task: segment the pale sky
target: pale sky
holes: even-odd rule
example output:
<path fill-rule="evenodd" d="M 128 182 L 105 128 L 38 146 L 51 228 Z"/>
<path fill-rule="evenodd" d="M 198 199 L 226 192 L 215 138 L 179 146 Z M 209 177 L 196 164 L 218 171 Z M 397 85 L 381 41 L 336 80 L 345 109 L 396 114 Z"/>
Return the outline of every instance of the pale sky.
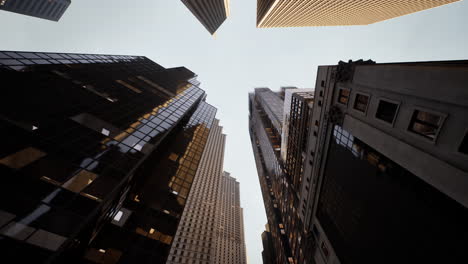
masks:
<path fill-rule="evenodd" d="M 208 94 L 207 101 L 218 108 L 218 116 L 228 137 L 225 158 L 225 170 L 240 181 L 241 203 L 244 208 L 244 217 L 247 252 L 250 264 L 262 263 L 261 253 L 262 249 L 261 235 L 267 222 L 248 132 L 248 105 L 247 94 L 255 87 L 269 87 L 275 91 L 281 86 L 294 86 L 313 89 L 318 65 L 336 64 L 340 60 L 372 59 L 379 63 L 392 62 L 468 59 L 468 0 L 367 26 L 304 28 L 260 29 L 255 28 L 256 0 L 231 0 L 231 15 L 218 31 L 216 37 L 212 37 L 179 0 L 73 0 L 71 5 L 58 23 L 7 12 L 0 11 L 0 50 L 13 50 L 128 55 L 144 55 L 165 67 L 184 66 L 198 74 L 201 86 Z"/>

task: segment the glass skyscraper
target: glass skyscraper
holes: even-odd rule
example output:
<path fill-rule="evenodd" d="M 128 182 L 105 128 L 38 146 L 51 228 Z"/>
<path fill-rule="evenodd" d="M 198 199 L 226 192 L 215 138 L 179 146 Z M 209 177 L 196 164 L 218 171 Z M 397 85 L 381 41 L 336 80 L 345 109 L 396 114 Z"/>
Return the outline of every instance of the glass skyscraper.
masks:
<path fill-rule="evenodd" d="M 21 14 L 54 21 L 58 21 L 62 16 L 65 12 L 71 3 L 71 0 L 13 0 L 0 0 L 0 10 L 4 10 Z"/>
<path fill-rule="evenodd" d="M 127 56 L 18 52 L 0 51 L 0 74 L 3 90 L 0 99 L 0 168 L 3 181 L 0 187 L 0 241 L 4 258 L 19 262 L 52 263 L 72 262 L 87 263 L 161 263 L 166 260 L 214 121 L 216 109 L 204 101 L 205 93 L 198 85 L 195 74 L 184 67 L 167 69 L 142 56 Z"/>

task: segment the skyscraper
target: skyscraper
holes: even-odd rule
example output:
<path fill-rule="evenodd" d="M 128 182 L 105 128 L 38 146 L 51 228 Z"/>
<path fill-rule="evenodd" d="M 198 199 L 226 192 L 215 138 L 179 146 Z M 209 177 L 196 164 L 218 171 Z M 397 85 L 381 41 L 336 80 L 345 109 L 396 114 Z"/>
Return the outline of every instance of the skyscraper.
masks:
<path fill-rule="evenodd" d="M 225 141 L 225 136 L 222 132 L 222 128 L 218 124 L 216 120 L 216 127 L 209 136 L 207 146 L 204 151 L 200 162 L 200 166 L 193 183 L 193 187 L 188 197 L 186 210 L 184 210 L 167 263 L 203 263 L 213 261 L 215 230 L 214 231 L 217 209 L 216 207 L 223 168 Z"/>
<path fill-rule="evenodd" d="M 262 234 L 262 246 L 263 244 L 262 258 L 263 264 L 274 264 L 276 260 L 275 252 L 273 247 L 272 240 L 272 236 L 268 225 L 266 225 L 265 228 L 266 229 Z"/>
<path fill-rule="evenodd" d="M 257 0 L 257 27 L 261 28 L 278 27 L 330 26 L 349 25 L 366 25 L 397 17 L 428 9 L 459 1 L 460 0 L 428 0 L 406 1 L 401 0 L 391 1 L 375 1 L 371 0 L 351 1 L 317 0 L 319 1 L 303 0 L 292 1 L 286 0 Z"/>
<path fill-rule="evenodd" d="M 215 227 L 216 238 L 215 239 L 215 254 L 213 263 L 220 264 L 246 264 L 246 254 L 244 234 L 243 209 L 240 206 L 240 188 L 239 183 L 228 172 L 224 172 L 223 176 L 220 183 L 219 193 L 217 205 L 217 214 L 216 212 L 217 221 Z"/>
<path fill-rule="evenodd" d="M 0 0 L 0 10 L 9 11 L 25 15 L 41 18 L 54 21 L 58 21 L 62 16 L 65 12 L 70 4 L 71 4 L 71 0 Z"/>
<path fill-rule="evenodd" d="M 0 75 L 4 87 L 0 101 L 0 170 L 4 180 L 0 187 L 0 239 L 4 258 L 18 262 L 59 263 L 74 261 L 89 263 L 160 263 L 166 260 L 209 136 L 218 127 L 214 120 L 216 108 L 204 102 L 205 94 L 197 85 L 196 74 L 183 67 L 167 69 L 144 57 L 128 56 L 21 52 L 0 52 Z"/>
<path fill-rule="evenodd" d="M 226 20 L 230 13 L 229 8 L 229 0 L 181 0 L 191 12 L 210 33 L 210 34 L 214 34 L 224 21 Z"/>
<path fill-rule="evenodd" d="M 466 143 L 468 136 L 468 106 L 467 77 L 468 61 L 444 61 L 377 64 L 371 61 L 341 62 L 336 66 L 322 66 L 318 69 L 313 107 L 305 160 L 304 177 L 311 183 L 306 206 L 305 224 L 312 241 L 310 251 L 316 264 L 331 263 L 466 262 L 466 245 L 468 241 L 468 151 Z"/>
<path fill-rule="evenodd" d="M 249 94 L 249 127 L 252 145 L 268 220 L 268 228 L 271 234 L 271 241 L 275 254 L 273 263 L 303 263 L 303 227 L 298 208 L 301 186 L 293 183 L 293 175 L 287 172 L 285 162 L 281 157 L 282 134 L 284 126 L 283 114 L 284 104 L 282 92 L 274 92 L 267 88 L 256 88 L 254 93 Z M 290 140 L 299 140 L 295 133 L 288 141 L 288 145 L 302 146 L 301 142 L 294 142 Z M 288 98 L 288 92 L 296 90 L 295 89 L 283 91 Z M 295 119 L 287 126 L 297 125 Z M 305 129 L 306 125 L 300 128 Z"/>
<path fill-rule="evenodd" d="M 242 209 L 240 203 L 239 183 L 226 172 L 223 172 L 223 166 L 225 142 L 225 135 L 221 133 L 222 129 L 215 120 L 216 125 L 208 139 L 207 145 L 203 153 L 195 179 L 173 243 L 167 263 L 171 264 L 184 263 L 232 263 L 241 264 L 246 262 Z"/>

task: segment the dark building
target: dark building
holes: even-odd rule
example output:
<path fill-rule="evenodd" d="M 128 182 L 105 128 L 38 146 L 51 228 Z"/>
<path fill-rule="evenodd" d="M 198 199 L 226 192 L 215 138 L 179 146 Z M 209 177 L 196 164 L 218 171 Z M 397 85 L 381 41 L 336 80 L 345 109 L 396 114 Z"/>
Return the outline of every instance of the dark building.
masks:
<path fill-rule="evenodd" d="M 315 263 L 439 263 L 443 262 L 462 263 L 467 261 L 468 227 L 468 151 L 466 143 L 468 135 L 468 74 L 468 61 L 452 61 L 376 64 L 371 61 L 341 62 L 336 66 L 322 66 L 318 69 L 313 110 L 309 132 L 304 174 L 312 182 L 306 209 L 305 225 L 312 240 L 312 253 Z"/>
<path fill-rule="evenodd" d="M 71 0 L 0 0 L 0 10 L 4 10 L 30 16 L 41 18 L 54 21 L 59 21 L 62 16 L 65 12 L 70 4 L 71 4 Z"/>
<path fill-rule="evenodd" d="M 272 242 L 272 236 L 270 231 L 268 225 L 266 225 L 266 229 L 262 234 L 262 241 L 263 247 L 262 256 L 263 264 L 274 264 L 276 259 L 275 253 Z"/>
<path fill-rule="evenodd" d="M 301 216 L 305 215 L 305 208 L 304 201 L 307 197 L 301 195 L 303 187 L 307 192 L 309 188 L 310 179 L 303 179 L 304 162 L 307 155 L 306 151 L 307 147 L 308 132 L 310 125 L 309 120 L 312 113 L 313 101 L 313 91 L 296 91 L 292 90 L 290 109 L 288 117 L 287 133 L 285 133 L 286 126 L 283 127 L 283 135 L 287 135 L 287 139 L 282 138 L 286 141 L 286 158 L 284 162 L 286 174 L 290 177 L 290 180 L 298 192 L 299 200 L 299 207 L 301 211 Z M 305 185 L 303 180 L 307 180 Z"/>
<path fill-rule="evenodd" d="M 206 94 L 197 86 L 196 75 L 184 67 L 167 69 L 142 56 L 126 56 L 17 52 L 0 52 L 0 74 L 3 90 L 0 100 L 0 168 L 3 181 L 0 187 L 0 243 L 4 258 L 20 263 L 33 261 L 37 263 L 165 263 L 182 213 L 214 121 L 216 109 L 204 101 Z"/>
<path fill-rule="evenodd" d="M 253 150 L 268 220 L 268 224 L 271 234 L 275 257 L 274 263 L 303 263 L 303 253 L 301 241 L 303 228 L 302 222 L 296 209 L 299 203 L 299 189 L 292 183 L 290 175 L 286 172 L 284 163 L 281 157 L 281 153 L 283 121 L 283 112 L 284 102 L 280 92 L 273 92 L 267 88 L 256 88 L 254 93 L 249 94 L 249 128 Z"/>
<path fill-rule="evenodd" d="M 226 20 L 230 13 L 229 8 L 229 0 L 202 0 L 204 1 L 196 0 L 181 0 L 192 13 L 203 25 L 209 32 L 213 35 L 225 20 Z"/>

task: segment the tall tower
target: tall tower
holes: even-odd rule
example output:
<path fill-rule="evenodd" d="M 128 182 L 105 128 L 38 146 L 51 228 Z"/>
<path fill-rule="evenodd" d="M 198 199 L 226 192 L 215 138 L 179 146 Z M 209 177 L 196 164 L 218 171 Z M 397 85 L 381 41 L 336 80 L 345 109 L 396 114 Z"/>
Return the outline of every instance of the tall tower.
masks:
<path fill-rule="evenodd" d="M 186 263 L 237 263 L 241 264 L 246 262 L 245 246 L 243 228 L 243 216 L 240 202 L 239 183 L 226 172 L 223 172 L 223 166 L 225 142 L 226 137 L 222 132 L 222 128 L 216 122 L 208 138 L 207 145 L 203 153 L 193 185 L 173 243 L 167 263 L 171 264 Z"/>
<path fill-rule="evenodd" d="M 215 227 L 216 231 L 215 257 L 213 263 L 220 264 L 246 264 L 246 255 L 244 235 L 243 210 L 240 206 L 240 194 L 239 183 L 227 172 L 226 171 L 221 179 L 220 190 L 218 198 L 217 213 L 217 222 Z"/>
<path fill-rule="evenodd" d="M 192 13 L 209 32 L 210 34 L 214 34 L 221 25 L 227 18 L 230 14 L 229 5 L 229 0 L 202 0 L 204 1 L 196 0 L 181 0 Z"/>
<path fill-rule="evenodd" d="M 0 52 L 0 76 L 6 87 L 0 99 L 0 174 L 5 177 L 0 187 L 0 238 L 5 259 L 11 259 L 17 262 L 58 263 L 81 260 L 91 263 L 153 262 L 162 263 L 166 260 L 206 145 L 212 129 L 216 129 L 215 119 L 216 109 L 204 101 L 205 92 L 197 86 L 196 75 L 184 67 L 167 69 L 145 57 L 135 56 L 18 52 Z"/>
<path fill-rule="evenodd" d="M 0 10 L 4 10 L 30 16 L 41 18 L 54 21 L 58 21 L 62 16 L 65 12 L 70 4 L 71 4 L 71 0 L 8 0 L 0 0 Z"/>
<path fill-rule="evenodd" d="M 193 183 L 193 187 L 188 197 L 186 209 L 184 210 L 170 253 L 167 263 L 171 264 L 182 263 L 203 263 L 212 261 L 214 255 L 215 223 L 217 211 L 217 202 L 219 195 L 219 188 L 222 178 L 225 142 L 226 135 L 222 134 L 222 129 L 216 120 L 215 125 L 208 138 L 207 145 L 201 158 L 200 165 Z"/>
<path fill-rule="evenodd" d="M 294 192 L 291 192 L 288 187 L 292 187 L 284 173 L 284 168 L 281 158 L 281 137 L 283 122 L 283 99 L 281 99 L 280 94 L 272 91 L 268 88 L 256 88 L 254 93 L 249 93 L 249 128 L 253 150 L 257 168 L 258 175 L 263 196 L 269 228 L 274 239 L 272 242 L 276 257 L 275 263 L 285 263 L 293 261 L 293 256 L 289 234 L 285 229 L 285 224 L 288 219 L 289 205 L 284 203 L 289 196 L 295 196 Z M 290 214 L 291 217 L 296 214 Z"/>
<path fill-rule="evenodd" d="M 316 1 L 308 0 L 298 0 L 294 1 L 286 0 L 257 0 L 257 27 L 261 28 L 280 27 L 330 26 L 351 25 L 366 25 L 397 17 L 428 9 L 460 1 L 458 0 L 426 0 L 404 1 L 400 0 L 390 1 L 375 1 L 371 0 L 349 1 L 321 0 Z"/>

